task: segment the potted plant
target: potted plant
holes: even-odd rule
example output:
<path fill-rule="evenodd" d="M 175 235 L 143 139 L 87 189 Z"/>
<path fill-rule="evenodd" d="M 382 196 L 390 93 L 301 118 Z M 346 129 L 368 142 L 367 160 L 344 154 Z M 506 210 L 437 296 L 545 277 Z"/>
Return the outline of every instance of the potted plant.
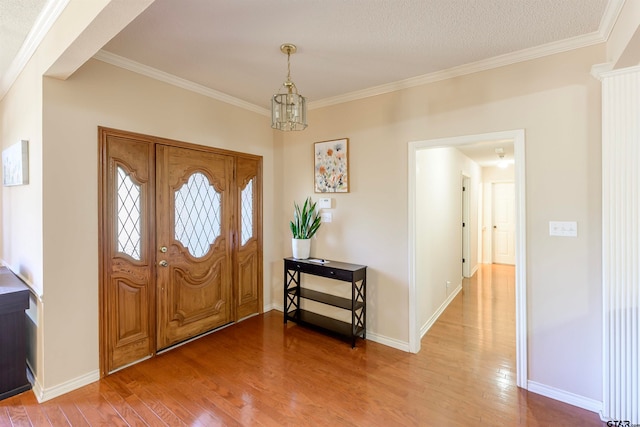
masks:
<path fill-rule="evenodd" d="M 309 258 L 310 250 L 310 240 L 318 230 L 321 224 L 321 219 L 320 215 L 316 210 L 316 203 L 312 201 L 310 197 L 308 197 L 301 208 L 294 200 L 294 219 L 290 223 L 290 227 L 292 234 L 292 241 L 293 257 L 297 259 L 305 259 Z"/>

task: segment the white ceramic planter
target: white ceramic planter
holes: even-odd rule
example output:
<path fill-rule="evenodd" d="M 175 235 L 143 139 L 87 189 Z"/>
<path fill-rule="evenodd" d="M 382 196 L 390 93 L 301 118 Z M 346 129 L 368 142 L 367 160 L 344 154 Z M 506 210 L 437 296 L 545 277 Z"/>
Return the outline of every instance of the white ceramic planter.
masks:
<path fill-rule="evenodd" d="M 293 257 L 297 259 L 308 259 L 310 254 L 311 239 L 298 239 L 292 238 L 292 245 Z"/>

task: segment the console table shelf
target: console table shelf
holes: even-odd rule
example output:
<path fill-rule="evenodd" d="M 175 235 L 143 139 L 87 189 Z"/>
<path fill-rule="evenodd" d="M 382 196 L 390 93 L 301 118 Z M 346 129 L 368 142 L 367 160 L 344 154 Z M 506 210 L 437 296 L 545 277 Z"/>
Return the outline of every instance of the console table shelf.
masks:
<path fill-rule="evenodd" d="M 351 310 L 352 306 L 352 299 L 344 298 L 304 288 L 300 288 L 300 297 L 302 298 L 319 302 L 336 307 L 342 308 L 347 310 Z M 360 301 L 356 301 L 355 308 L 356 310 L 361 308 L 364 306 L 364 302 Z M 289 294 L 295 295 L 296 289 L 289 289 Z"/>
<path fill-rule="evenodd" d="M 333 261 L 329 261 L 323 264 L 308 260 L 300 260 L 293 258 L 284 258 L 284 323 L 290 320 L 302 325 L 315 327 L 350 338 L 353 348 L 357 337 L 366 338 L 366 266 Z M 351 284 L 352 295 L 350 299 L 302 287 L 301 280 L 301 273 L 348 282 Z M 351 311 L 351 323 L 345 322 L 310 311 L 301 308 L 301 299 L 305 299 Z"/>

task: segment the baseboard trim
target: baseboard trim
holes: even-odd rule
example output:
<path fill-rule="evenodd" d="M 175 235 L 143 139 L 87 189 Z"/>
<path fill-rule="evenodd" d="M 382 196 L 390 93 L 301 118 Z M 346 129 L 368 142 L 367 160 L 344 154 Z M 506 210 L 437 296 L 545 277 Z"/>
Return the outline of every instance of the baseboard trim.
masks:
<path fill-rule="evenodd" d="M 266 305 L 263 305 L 263 313 L 266 313 L 270 311 L 275 310 L 283 312 L 283 308 L 282 305 L 276 304 L 270 304 Z"/>
<path fill-rule="evenodd" d="M 374 342 L 394 348 L 405 352 L 409 352 L 409 343 L 407 342 L 398 340 L 381 335 L 367 331 L 366 334 L 366 339 Z M 281 306 L 273 303 L 273 309 L 283 313 L 284 311 Z"/>
<path fill-rule="evenodd" d="M 43 396 L 44 394 L 42 385 L 40 383 L 37 378 L 34 378 L 34 381 L 32 385 L 32 390 L 35 396 L 39 403 L 41 403 L 45 400 L 43 400 Z"/>
<path fill-rule="evenodd" d="M 473 277 L 477 272 L 479 268 L 479 264 L 476 264 L 475 267 L 472 268 L 470 273 L 470 277 Z"/>
<path fill-rule="evenodd" d="M 569 392 L 532 381 L 528 381 L 527 387 L 529 391 L 556 400 L 584 409 L 600 414 L 603 410 L 603 406 L 602 402 L 589 398 Z"/>
<path fill-rule="evenodd" d="M 53 387 L 49 388 L 43 388 L 41 384 L 36 379 L 33 390 L 37 400 L 41 403 L 72 391 L 99 380 L 100 378 L 100 374 L 99 369 L 86 374 Z"/>
<path fill-rule="evenodd" d="M 366 335 L 366 339 L 380 344 L 400 350 L 406 352 L 410 352 L 409 343 L 405 341 L 398 340 L 381 335 L 375 333 L 367 332 Z"/>
<path fill-rule="evenodd" d="M 437 320 L 439 317 L 462 289 L 461 283 L 459 284 L 438 309 L 424 325 L 420 329 L 420 337 L 423 338 L 424 336 Z"/>

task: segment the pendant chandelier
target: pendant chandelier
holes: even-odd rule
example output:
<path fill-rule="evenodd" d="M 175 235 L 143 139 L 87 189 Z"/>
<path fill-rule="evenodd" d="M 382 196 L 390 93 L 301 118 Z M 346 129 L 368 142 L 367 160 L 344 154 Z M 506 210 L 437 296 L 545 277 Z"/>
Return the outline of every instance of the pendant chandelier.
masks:
<path fill-rule="evenodd" d="M 282 131 L 296 131 L 303 130 L 307 127 L 306 108 L 306 100 L 302 95 L 298 94 L 297 88 L 290 76 L 290 56 L 298 50 L 294 44 L 284 44 L 280 46 L 280 50 L 287 55 L 287 79 L 282 85 L 277 94 L 273 95 L 272 100 L 272 128 Z"/>

